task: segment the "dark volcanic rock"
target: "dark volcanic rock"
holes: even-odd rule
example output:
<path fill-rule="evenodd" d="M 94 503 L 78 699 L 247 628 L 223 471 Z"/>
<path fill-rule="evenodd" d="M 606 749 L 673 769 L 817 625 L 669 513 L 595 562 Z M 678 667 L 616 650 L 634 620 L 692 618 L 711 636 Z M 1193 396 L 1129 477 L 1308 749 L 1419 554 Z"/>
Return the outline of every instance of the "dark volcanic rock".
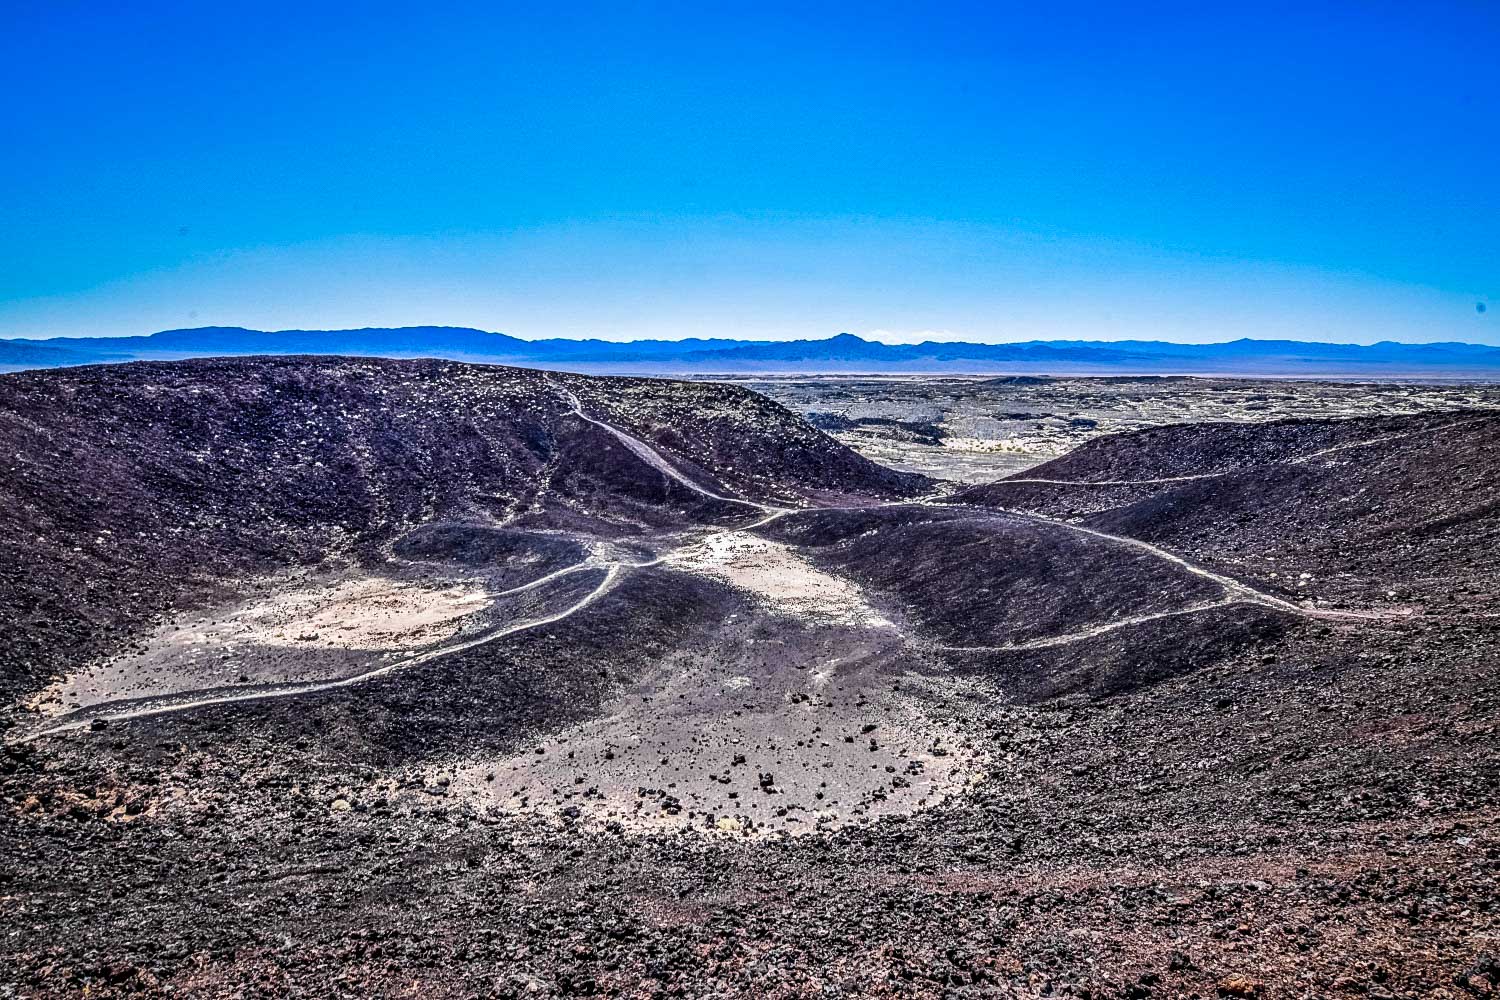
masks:
<path fill-rule="evenodd" d="M 1485 996 L 1500 988 L 1490 941 L 1500 930 L 1500 761 L 1495 418 L 1482 412 L 1378 421 L 1182 427 L 1099 442 L 1031 477 L 1118 485 L 997 484 L 922 503 L 931 484 L 872 466 L 759 397 L 720 386 L 573 377 L 439 362 L 248 359 L 104 367 L 0 378 L 0 609 L 7 638 L 0 676 L 11 718 L 56 675 L 92 669 L 70 692 L 81 699 L 135 671 L 147 685 L 215 677 L 154 714 L 119 714 L 0 751 L 0 992 L 24 996 L 1174 997 Z M 353 588 L 358 600 L 276 604 Z M 277 679 L 288 663 L 333 683 Z"/>
<path fill-rule="evenodd" d="M 567 526 L 571 517 L 597 530 L 622 520 L 680 521 L 685 507 L 710 516 L 743 514 L 744 508 L 707 499 L 644 466 L 599 428 L 563 419 L 570 406 L 554 385 L 565 383 L 719 490 L 759 500 L 789 500 L 803 494 L 903 495 L 922 488 L 922 479 L 882 469 L 814 431 L 778 405 L 736 387 L 564 375 L 436 361 L 277 357 L 85 367 L 7 375 L 0 380 L 0 616 L 11 638 L 0 656 L 0 695 L 15 696 L 72 658 L 102 651 L 170 607 L 209 600 L 221 579 L 316 563 L 334 554 L 364 555 L 413 527 L 447 519 L 506 520 L 534 511 L 533 521 Z M 440 535 L 409 539 L 408 545 L 440 544 Z"/>
<path fill-rule="evenodd" d="M 962 491 L 957 500 L 1078 518 L 1089 527 L 1166 546 L 1288 595 L 1368 603 L 1420 601 L 1447 603 L 1457 591 L 1492 591 L 1500 574 L 1500 419 L 1495 411 L 1464 411 L 1408 417 L 1342 421 L 1289 421 L 1258 425 L 1186 425 L 1100 439 L 1059 460 L 1029 471 L 1012 486 L 1003 482 Z M 1090 482 L 1168 481 L 1103 487 L 1026 482 L 1043 479 Z"/>

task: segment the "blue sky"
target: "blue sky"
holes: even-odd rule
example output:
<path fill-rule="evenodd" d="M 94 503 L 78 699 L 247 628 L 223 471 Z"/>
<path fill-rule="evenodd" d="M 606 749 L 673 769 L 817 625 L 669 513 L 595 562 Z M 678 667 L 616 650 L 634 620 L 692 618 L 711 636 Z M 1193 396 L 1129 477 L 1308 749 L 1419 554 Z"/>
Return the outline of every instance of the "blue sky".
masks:
<path fill-rule="evenodd" d="M 200 324 L 308 328 L 427 323 L 468 325 L 526 336 L 820 338 L 843 330 L 890 339 L 1150 338 L 1210 342 L 1240 337 L 1500 341 L 1500 6 L 1493 3 L 868 4 L 99 4 L 58 2 L 5 5 L 0 32 L 0 336 L 113 335 Z"/>

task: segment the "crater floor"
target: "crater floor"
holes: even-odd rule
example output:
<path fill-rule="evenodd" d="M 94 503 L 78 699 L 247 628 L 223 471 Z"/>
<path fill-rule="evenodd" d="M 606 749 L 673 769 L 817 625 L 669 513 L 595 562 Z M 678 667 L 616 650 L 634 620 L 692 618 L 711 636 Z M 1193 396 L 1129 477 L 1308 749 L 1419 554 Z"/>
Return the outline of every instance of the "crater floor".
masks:
<path fill-rule="evenodd" d="M 926 412 L 860 416 L 856 385 L 779 386 L 820 410 L 844 393 L 836 435 L 890 441 L 904 455 L 960 454 L 978 485 L 928 480 L 875 465 L 767 399 L 731 385 L 594 378 L 438 362 L 271 358 L 112 366 L 0 378 L 0 583 L 5 742 L 0 758 L 0 990 L 21 996 L 1066 997 L 1486 997 L 1500 989 L 1492 941 L 1500 930 L 1500 733 L 1498 416 L 1466 405 L 1488 389 L 1368 389 L 1383 414 L 1326 420 L 1358 392 L 1293 385 L 1031 382 L 884 385 L 890 399 L 928 395 Z M 1052 428 L 1027 456 L 1087 438 L 1061 458 L 996 482 L 984 421 Z"/>

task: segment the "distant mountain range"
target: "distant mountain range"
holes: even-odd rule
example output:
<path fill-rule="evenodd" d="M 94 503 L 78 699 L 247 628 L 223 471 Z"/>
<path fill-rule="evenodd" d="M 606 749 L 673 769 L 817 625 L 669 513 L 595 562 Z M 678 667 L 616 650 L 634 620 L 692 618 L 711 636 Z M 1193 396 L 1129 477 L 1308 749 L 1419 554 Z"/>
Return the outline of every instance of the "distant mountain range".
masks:
<path fill-rule="evenodd" d="M 425 357 L 593 372 L 658 374 L 849 373 L 1217 374 L 1358 377 L 1500 378 L 1500 348 L 1459 343 L 1354 345 L 1243 339 L 1227 343 L 1192 345 L 1147 341 L 1038 341 L 1002 344 L 940 343 L 888 345 L 844 333 L 826 339 L 777 342 L 712 339 L 616 341 L 556 339 L 529 341 L 499 333 L 456 327 L 375 328 L 328 331 L 289 330 L 269 333 L 230 326 L 163 331 L 149 336 L 0 340 L 0 370 L 209 356 L 302 354 Z"/>

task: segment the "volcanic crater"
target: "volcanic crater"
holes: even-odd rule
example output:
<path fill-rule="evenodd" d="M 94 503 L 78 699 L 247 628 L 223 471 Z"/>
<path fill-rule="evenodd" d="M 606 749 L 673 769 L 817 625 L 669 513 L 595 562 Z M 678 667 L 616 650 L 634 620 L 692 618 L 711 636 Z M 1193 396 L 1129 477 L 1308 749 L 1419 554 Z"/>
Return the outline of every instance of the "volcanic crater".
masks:
<path fill-rule="evenodd" d="M 3 875 L 6 977 L 38 995 L 175 989 L 199 996 L 415 988 L 428 996 L 543 993 L 594 995 L 934 995 L 957 988 L 1013 995 L 1308 995 L 1351 975 L 1364 991 L 1500 988 L 1481 942 L 1497 927 L 1495 827 L 1500 416 L 1480 409 L 1365 419 L 1179 425 L 1093 439 L 1065 457 L 990 484 L 950 484 L 877 466 L 765 398 L 738 386 L 561 374 L 450 362 L 323 358 L 242 358 L 97 366 L 0 376 L 0 620 L 4 625 L 4 836 L 19 862 Z M 417 904 L 431 917 L 415 929 L 401 915 Z"/>

